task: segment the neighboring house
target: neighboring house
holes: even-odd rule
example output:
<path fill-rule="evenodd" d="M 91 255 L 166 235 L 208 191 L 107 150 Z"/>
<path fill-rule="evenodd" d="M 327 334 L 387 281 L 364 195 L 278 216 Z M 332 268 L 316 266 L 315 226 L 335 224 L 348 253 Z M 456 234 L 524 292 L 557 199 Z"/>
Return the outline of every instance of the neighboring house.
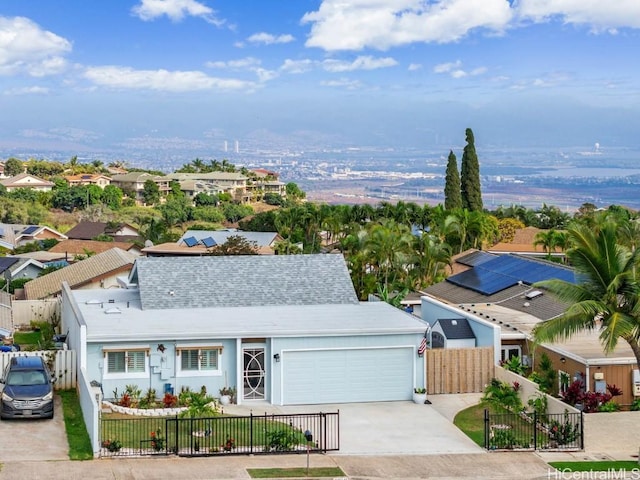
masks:
<path fill-rule="evenodd" d="M 54 239 L 60 241 L 68 238 L 67 236 L 47 226 L 10 224 L 0 224 L 0 247 L 4 247 L 5 249 L 12 250 L 20 246 L 37 241 Z"/>
<path fill-rule="evenodd" d="M 112 176 L 111 180 L 111 184 L 121 189 L 124 193 L 134 195 L 135 199 L 138 204 L 144 204 L 144 185 L 147 180 L 151 180 L 156 183 L 159 189 L 161 197 L 166 196 L 170 189 L 169 185 L 171 178 L 164 176 L 158 176 L 143 172 L 132 172 L 125 174 Z"/>
<path fill-rule="evenodd" d="M 256 168 L 258 169 L 251 169 L 251 173 L 252 172 L 260 179 L 264 179 L 268 178 L 274 180 L 279 180 L 279 174 L 276 172 L 271 170 L 260 168 Z"/>
<path fill-rule="evenodd" d="M 537 323 L 557 317 L 565 311 L 567 306 L 543 289 L 532 287 L 534 282 L 555 278 L 573 282 L 575 279 L 573 269 L 555 263 L 529 257 L 510 255 L 497 256 L 483 252 L 473 252 L 458 259 L 470 268 L 439 283 L 426 288 L 422 306 L 422 318 L 432 324 L 438 319 L 451 318 L 465 318 L 473 329 L 476 322 L 492 324 L 499 328 L 499 341 L 496 361 L 503 361 L 516 356 L 521 358 L 525 364 L 535 367 L 542 353 L 546 353 L 559 373 L 558 387 L 561 391 L 560 377 L 567 379 L 584 378 L 586 389 L 594 390 L 596 380 L 604 380 L 621 388 L 624 395 L 616 400 L 623 404 L 630 404 L 633 400 L 632 372 L 637 371 L 636 359 L 626 342 L 620 341 L 614 352 L 605 356 L 597 331 L 578 333 L 569 340 L 540 345 L 534 353 L 532 349 L 532 332 Z"/>
<path fill-rule="evenodd" d="M 188 256 L 207 255 L 209 249 L 218 245 L 224 244 L 231 236 L 239 236 L 254 244 L 258 249 L 258 254 L 265 255 L 270 255 L 274 254 L 275 244 L 283 239 L 275 232 L 249 232 L 233 230 L 187 230 L 176 243 L 166 243 L 155 246 L 146 247 L 142 249 L 142 253 L 148 256 L 172 256 L 183 255 Z"/>
<path fill-rule="evenodd" d="M 54 187 L 54 183 L 27 173 L 23 173 L 16 176 L 0 180 L 0 184 L 4 185 L 8 192 L 21 188 L 27 188 L 38 191 L 49 191 Z"/>
<path fill-rule="evenodd" d="M 199 391 L 203 386 L 215 396 L 221 387 L 237 387 L 237 403 L 266 402 L 279 405 L 411 400 L 414 387 L 424 387 L 424 360 L 416 352 L 427 327 L 422 321 L 384 302 L 358 302 L 343 255 L 311 255 L 255 256 L 211 256 L 196 258 L 140 257 L 121 289 L 72 290 L 64 286 L 62 308 L 63 331 L 69 330 L 70 345 L 78 351 L 80 369 L 86 369 L 86 379 L 100 383 L 104 392 L 120 391 L 130 384 L 136 384 L 144 391 L 148 389 L 181 391 L 184 386 Z"/>
<path fill-rule="evenodd" d="M 117 277 L 128 274 L 135 262 L 136 256 L 119 248 L 113 248 L 107 251 L 70 265 L 28 282 L 24 286 L 24 299 L 31 300 L 50 298 L 60 294 L 63 282 L 73 289 L 99 288 L 108 289 L 118 285 Z"/>
<path fill-rule="evenodd" d="M 120 242 L 117 243 L 106 241 L 84 240 L 71 239 L 60 242 L 48 250 L 51 252 L 63 254 L 65 259 L 69 261 L 75 261 L 77 257 L 85 258 L 85 257 L 105 252 L 115 247 L 123 250 L 135 255 L 141 255 L 141 249 L 136 245 L 132 243 Z"/>
<path fill-rule="evenodd" d="M 65 256 L 64 253 L 58 253 L 46 251 L 36 251 L 34 252 L 28 252 L 17 254 L 13 254 L 9 255 L 10 257 L 31 259 L 36 260 L 46 266 L 62 264 L 65 266 L 68 264 L 65 260 Z"/>
<path fill-rule="evenodd" d="M 105 175 L 99 174 L 79 174 L 77 175 L 71 175 L 63 177 L 71 187 L 72 186 L 96 185 L 103 189 L 111 183 L 111 178 Z"/>
<path fill-rule="evenodd" d="M 106 235 L 111 237 L 118 242 L 127 242 L 142 241 L 137 228 L 125 223 L 115 223 L 82 221 L 71 229 L 66 234 L 69 239 L 82 240 L 91 240 L 102 235 Z"/>
<path fill-rule="evenodd" d="M 225 193 L 226 189 L 222 187 L 215 184 L 213 184 L 196 180 L 183 180 L 179 182 L 180 190 L 184 193 L 186 197 L 193 200 L 195 196 L 201 193 L 209 195 L 216 195 L 221 193 Z"/>
<path fill-rule="evenodd" d="M 527 227 L 516 230 L 513 240 L 510 242 L 500 242 L 486 249 L 488 252 L 498 254 L 508 254 L 512 253 L 522 255 L 526 255 L 538 257 L 545 257 L 547 254 L 542 245 L 534 245 L 537 233 L 546 231 L 535 227 Z M 555 248 L 554 252 L 551 252 L 551 256 L 555 256 L 564 257 L 564 252 L 559 248 Z"/>
<path fill-rule="evenodd" d="M 0 276 L 5 279 L 15 280 L 19 278 L 27 278 L 32 279 L 37 277 L 45 267 L 44 264 L 36 260 L 29 258 L 9 257 L 0 257 Z"/>
<path fill-rule="evenodd" d="M 197 182 L 203 185 L 208 185 L 214 191 L 223 191 L 230 194 L 235 201 L 246 202 L 250 201 L 250 196 L 247 192 L 247 177 L 237 172 L 210 172 L 208 173 L 173 173 L 166 176 L 171 180 L 178 181 L 182 187 L 182 182 L 188 182 L 192 181 Z"/>

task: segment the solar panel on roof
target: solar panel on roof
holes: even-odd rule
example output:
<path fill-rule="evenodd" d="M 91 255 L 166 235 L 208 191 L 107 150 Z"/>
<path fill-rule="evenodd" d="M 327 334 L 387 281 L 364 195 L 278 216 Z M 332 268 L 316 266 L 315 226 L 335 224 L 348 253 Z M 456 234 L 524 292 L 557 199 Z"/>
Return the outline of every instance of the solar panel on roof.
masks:
<path fill-rule="evenodd" d="M 184 239 L 183 240 L 185 244 L 189 247 L 192 247 L 198 244 L 198 242 L 196 238 L 192 236 L 193 237 L 188 237 Z"/>
<path fill-rule="evenodd" d="M 477 267 L 447 278 L 450 283 L 478 292 L 485 295 L 491 295 L 514 285 L 518 282 L 511 277 Z"/>
<path fill-rule="evenodd" d="M 216 245 L 216 244 L 215 240 L 211 237 L 207 237 L 201 240 L 204 246 L 208 248 L 210 248 Z"/>
<path fill-rule="evenodd" d="M 481 251 L 477 251 L 466 255 L 457 259 L 456 258 L 456 262 L 464 265 L 472 267 L 486 262 L 495 259 L 496 257 L 495 255 L 485 252 Z"/>
<path fill-rule="evenodd" d="M 31 234 L 37 231 L 40 227 L 36 226 L 28 226 L 23 232 L 23 234 Z"/>
<path fill-rule="evenodd" d="M 492 259 L 476 266 L 472 269 L 453 276 L 447 279 L 450 283 L 479 292 L 485 295 L 491 295 L 521 282 L 528 285 L 544 280 L 553 279 L 559 279 L 574 283 L 575 281 L 574 273 L 570 270 L 539 262 L 527 260 L 514 256 L 504 255 Z"/>

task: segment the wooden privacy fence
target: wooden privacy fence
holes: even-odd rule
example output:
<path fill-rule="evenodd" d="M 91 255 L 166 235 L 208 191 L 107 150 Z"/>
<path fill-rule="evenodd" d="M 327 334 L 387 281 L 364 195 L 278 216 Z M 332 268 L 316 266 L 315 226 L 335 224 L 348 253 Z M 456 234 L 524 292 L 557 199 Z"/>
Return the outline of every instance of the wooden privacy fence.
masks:
<path fill-rule="evenodd" d="M 429 349 L 425 352 L 426 370 L 426 385 L 428 394 L 475 393 L 483 392 L 485 387 L 494 376 L 494 356 L 493 347 L 479 347 L 477 348 L 441 349 Z"/>
<path fill-rule="evenodd" d="M 76 387 L 77 372 L 76 367 L 76 354 L 75 350 L 52 350 L 50 351 L 30 351 L 8 352 L 0 353 L 0 376 L 4 371 L 5 367 L 9 363 L 11 358 L 19 356 L 42 356 L 51 369 L 51 373 L 55 375 L 56 380 L 53 387 L 57 390 L 69 389 Z"/>

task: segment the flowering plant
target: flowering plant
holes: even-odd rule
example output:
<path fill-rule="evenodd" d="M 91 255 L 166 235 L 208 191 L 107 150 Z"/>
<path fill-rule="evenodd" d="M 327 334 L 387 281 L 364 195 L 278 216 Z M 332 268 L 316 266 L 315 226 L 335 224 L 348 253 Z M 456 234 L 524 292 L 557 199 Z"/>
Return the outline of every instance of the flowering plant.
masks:
<path fill-rule="evenodd" d="M 221 447 L 224 451 L 231 451 L 234 447 L 235 449 L 235 439 L 231 437 L 228 437 L 226 441 Z"/>
<path fill-rule="evenodd" d="M 106 440 L 102 442 L 102 447 L 106 449 L 111 452 L 118 452 L 122 447 L 122 443 L 118 440 Z"/>
<path fill-rule="evenodd" d="M 150 433 L 151 441 L 151 447 L 156 451 L 160 451 L 164 449 L 165 444 L 165 440 L 161 435 L 161 429 L 156 430 L 158 431 L 153 431 Z"/>

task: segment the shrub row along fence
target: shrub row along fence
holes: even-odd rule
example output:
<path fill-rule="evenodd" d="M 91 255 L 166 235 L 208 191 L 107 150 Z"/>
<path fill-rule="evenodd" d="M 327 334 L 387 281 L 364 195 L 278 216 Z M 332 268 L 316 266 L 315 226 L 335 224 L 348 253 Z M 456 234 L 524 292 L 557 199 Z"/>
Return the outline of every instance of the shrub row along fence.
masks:
<path fill-rule="evenodd" d="M 239 454 L 300 453 L 322 453 L 339 450 L 339 412 L 286 415 L 269 415 L 229 416 L 197 418 L 165 417 L 101 418 L 101 457 L 167 455 L 190 456 L 205 456 Z"/>
<path fill-rule="evenodd" d="M 531 413 L 509 413 L 493 414 L 485 409 L 484 416 L 484 441 L 486 450 L 552 450 L 575 451 L 584 449 L 584 422 L 582 413 L 547 414 Z"/>

